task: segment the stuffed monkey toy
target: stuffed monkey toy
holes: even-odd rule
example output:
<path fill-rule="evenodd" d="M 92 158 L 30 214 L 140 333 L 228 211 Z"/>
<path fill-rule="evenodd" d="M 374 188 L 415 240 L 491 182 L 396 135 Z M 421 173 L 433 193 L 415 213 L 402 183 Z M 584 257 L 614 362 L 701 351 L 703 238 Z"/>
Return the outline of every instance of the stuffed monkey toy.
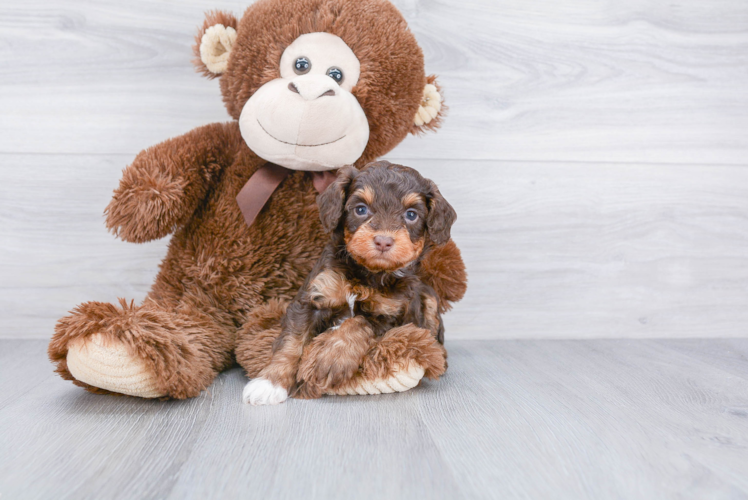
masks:
<path fill-rule="evenodd" d="M 315 197 L 334 179 L 333 171 L 349 163 L 359 167 L 389 152 L 408 135 L 437 128 L 444 110 L 435 77 L 425 75 L 422 52 L 400 13 L 387 0 L 259 0 L 247 9 L 240 21 L 227 12 L 209 12 L 196 38 L 194 61 L 200 73 L 219 80 L 224 103 L 232 121 L 205 125 L 140 152 L 125 172 L 105 212 L 107 228 L 124 241 L 140 243 L 172 235 L 167 254 L 143 304 L 86 302 L 58 321 L 47 353 L 63 378 L 94 393 L 116 393 L 147 398 L 193 398 L 212 383 L 217 374 L 238 362 L 252 379 L 268 364 L 286 306 L 300 288 L 328 239 L 321 223 Z M 369 352 L 361 369 L 338 393 L 371 394 L 406 390 L 418 384 L 437 354 L 445 359 L 446 351 L 434 340 L 383 337 Z M 423 279 L 438 292 L 442 311 L 464 296 L 466 275 L 459 251 L 451 240 L 429 252 L 422 264 Z"/>

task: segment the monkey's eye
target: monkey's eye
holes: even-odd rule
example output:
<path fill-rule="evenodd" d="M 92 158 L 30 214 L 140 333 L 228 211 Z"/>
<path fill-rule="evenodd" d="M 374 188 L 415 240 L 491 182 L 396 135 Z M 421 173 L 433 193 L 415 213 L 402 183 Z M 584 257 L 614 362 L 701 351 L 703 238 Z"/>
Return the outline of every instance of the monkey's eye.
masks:
<path fill-rule="evenodd" d="M 407 210 L 405 213 L 405 217 L 407 221 L 413 222 L 413 221 L 417 220 L 418 216 L 417 212 L 414 210 Z"/>
<path fill-rule="evenodd" d="M 338 84 L 342 83 L 342 82 L 344 78 L 343 72 L 338 68 L 336 67 L 332 67 L 328 69 L 326 74 L 335 80 Z"/>
<path fill-rule="evenodd" d="M 359 216 L 364 216 L 368 214 L 368 207 L 365 205 L 359 205 L 354 208 L 354 210 L 355 214 Z"/>
<path fill-rule="evenodd" d="M 299 74 L 299 75 L 307 73 L 311 68 L 311 63 L 307 57 L 302 56 L 297 59 L 294 64 L 294 69 L 295 73 Z"/>

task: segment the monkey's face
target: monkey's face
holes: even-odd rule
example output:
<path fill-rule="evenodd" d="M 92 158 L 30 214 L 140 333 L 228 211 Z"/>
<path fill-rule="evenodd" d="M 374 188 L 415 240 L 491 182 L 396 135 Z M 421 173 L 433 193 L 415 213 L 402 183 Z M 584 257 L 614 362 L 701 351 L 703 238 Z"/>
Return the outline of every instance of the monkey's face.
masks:
<path fill-rule="evenodd" d="M 292 169 L 316 171 L 334 169 L 355 162 L 363 153 L 369 138 L 369 125 L 364 111 L 351 91 L 358 81 L 360 74 L 360 61 L 340 37 L 327 33 L 309 33 L 298 37 L 283 53 L 280 62 L 280 77 L 265 84 L 256 91 L 244 106 L 239 120 L 242 136 L 250 148 L 263 159 Z"/>
<path fill-rule="evenodd" d="M 435 75 L 425 75 L 423 54 L 400 12 L 389 0 L 258 0 L 251 3 L 240 20 L 228 12 L 210 11 L 197 35 L 194 49 L 196 69 L 209 78 L 219 78 L 223 100 L 231 117 L 239 121 L 243 138 L 251 150 L 263 159 L 296 170 L 329 170 L 352 164 L 361 166 L 387 153 L 408 135 L 436 129 L 441 120 L 443 109 Z"/>

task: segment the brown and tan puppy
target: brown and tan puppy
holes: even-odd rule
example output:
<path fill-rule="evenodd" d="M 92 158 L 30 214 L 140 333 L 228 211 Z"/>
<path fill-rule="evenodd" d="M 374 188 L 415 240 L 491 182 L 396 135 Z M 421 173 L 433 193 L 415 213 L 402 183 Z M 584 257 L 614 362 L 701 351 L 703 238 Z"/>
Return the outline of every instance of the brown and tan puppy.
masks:
<path fill-rule="evenodd" d="M 290 394 L 297 397 L 316 398 L 327 392 L 338 390 L 360 370 L 367 354 L 376 344 L 375 340 L 394 335 L 419 338 L 420 343 L 409 356 L 425 370 L 426 377 L 437 378 L 446 370 L 446 352 L 442 347 L 444 330 L 439 311 L 439 295 L 418 275 L 421 259 L 432 247 L 447 242 L 456 214 L 432 181 L 425 179 L 411 168 L 380 161 L 368 165 L 360 172 L 353 167 L 341 169 L 336 180 L 318 199 L 321 221 L 331 238 L 301 289 L 289 306 L 283 321 L 282 334 L 275 343 L 272 361 L 244 390 L 244 401 L 256 405 L 281 403 Z M 403 351 L 408 349 L 408 343 L 402 343 Z M 402 355 L 396 362 L 403 363 Z"/>

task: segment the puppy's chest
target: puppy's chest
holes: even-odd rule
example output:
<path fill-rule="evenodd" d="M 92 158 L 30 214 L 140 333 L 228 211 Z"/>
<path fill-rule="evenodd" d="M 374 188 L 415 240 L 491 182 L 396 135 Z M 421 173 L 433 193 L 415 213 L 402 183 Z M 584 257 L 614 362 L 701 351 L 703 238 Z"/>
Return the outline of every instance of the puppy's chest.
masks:
<path fill-rule="evenodd" d="M 395 286 L 387 288 L 376 288 L 351 281 L 336 271 L 326 270 L 316 276 L 309 286 L 309 294 L 312 304 L 318 309 L 328 309 L 333 310 L 336 316 L 349 316 L 359 314 L 383 320 L 388 319 L 395 321 L 402 318 L 407 310 L 411 299 L 408 287 L 402 286 Z"/>

